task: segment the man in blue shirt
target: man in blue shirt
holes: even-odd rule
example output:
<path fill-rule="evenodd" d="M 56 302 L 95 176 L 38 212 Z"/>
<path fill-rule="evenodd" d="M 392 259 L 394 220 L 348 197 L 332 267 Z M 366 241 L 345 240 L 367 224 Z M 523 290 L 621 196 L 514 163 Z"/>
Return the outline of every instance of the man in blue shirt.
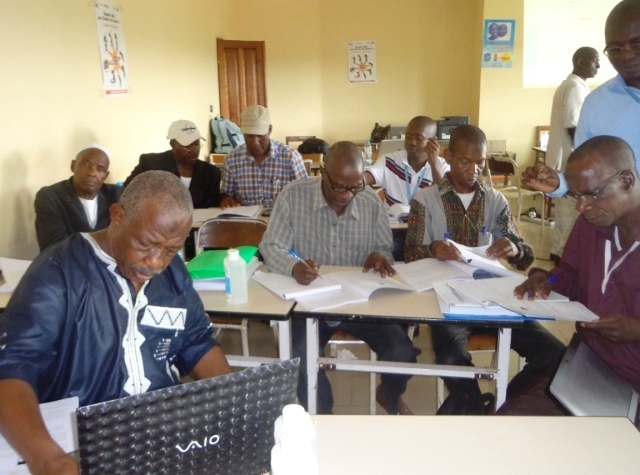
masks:
<path fill-rule="evenodd" d="M 148 171 L 137 176 L 110 210 L 111 223 L 108 228 L 89 234 L 77 234 L 41 253 L 25 274 L 0 318 L 0 431 L 27 463 L 32 473 L 78 474 L 77 463 L 54 442 L 40 418 L 38 404 L 77 395 L 82 406 L 179 384 L 179 375 L 189 374 L 200 379 L 231 372 L 225 357 L 213 336 L 211 324 L 178 253 L 191 229 L 193 205 L 188 190 L 174 174 L 162 171 Z"/>
<path fill-rule="evenodd" d="M 574 144 L 576 148 L 590 138 L 600 135 L 612 135 L 623 139 L 630 145 L 636 158 L 636 167 L 640 170 L 640 134 L 638 130 L 638 118 L 640 118 L 640 35 L 640 0 L 624 0 L 614 7 L 607 19 L 605 27 L 605 36 L 606 46 L 603 52 L 608 58 L 618 75 L 605 83 L 588 95 L 583 105 L 575 134 Z M 564 196 L 569 189 L 563 173 L 558 173 L 546 165 L 541 164 L 534 167 L 528 167 L 523 174 L 523 183 L 537 190 L 547 193 L 552 197 Z"/>

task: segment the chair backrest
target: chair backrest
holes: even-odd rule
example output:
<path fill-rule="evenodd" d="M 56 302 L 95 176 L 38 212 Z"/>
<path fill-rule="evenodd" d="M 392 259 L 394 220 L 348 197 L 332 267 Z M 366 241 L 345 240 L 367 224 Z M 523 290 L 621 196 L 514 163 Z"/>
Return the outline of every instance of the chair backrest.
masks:
<path fill-rule="evenodd" d="M 209 155 L 210 161 L 211 163 L 216 164 L 223 164 L 226 157 L 226 154 L 212 153 Z"/>
<path fill-rule="evenodd" d="M 492 153 L 488 154 L 487 168 L 490 175 L 491 176 L 499 175 L 504 177 L 504 185 L 506 186 L 510 177 L 513 185 L 520 187 L 519 172 L 518 166 L 515 160 L 515 154 L 510 154 L 506 152 L 504 153 Z"/>
<path fill-rule="evenodd" d="M 384 188 L 380 188 L 376 190 L 376 193 L 377 195 L 383 203 L 386 202 L 386 192 Z"/>
<path fill-rule="evenodd" d="M 549 137 L 550 126 L 536 126 L 536 135 L 535 146 L 540 147 L 546 149 Z"/>
<path fill-rule="evenodd" d="M 308 176 L 309 175 L 311 174 L 311 165 L 313 162 L 313 160 L 309 159 L 303 159 L 303 163 Z"/>
<path fill-rule="evenodd" d="M 266 222 L 258 219 L 231 219 L 215 218 L 204 222 L 198 231 L 197 244 L 200 249 L 225 249 L 245 245 L 249 245 L 258 246 L 267 227 Z"/>
<path fill-rule="evenodd" d="M 285 137 L 285 141 L 286 145 L 288 145 L 292 142 L 303 142 L 307 139 L 314 138 L 316 138 L 316 136 L 307 135 L 305 136 L 287 136 Z"/>

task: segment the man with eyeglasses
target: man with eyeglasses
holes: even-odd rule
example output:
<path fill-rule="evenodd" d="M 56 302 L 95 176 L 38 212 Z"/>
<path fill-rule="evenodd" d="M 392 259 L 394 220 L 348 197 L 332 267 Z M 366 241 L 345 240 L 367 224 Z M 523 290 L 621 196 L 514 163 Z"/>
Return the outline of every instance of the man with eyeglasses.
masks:
<path fill-rule="evenodd" d="M 200 140 L 204 140 L 194 122 L 187 120 L 177 120 L 170 125 L 167 135 L 171 149 L 161 153 L 150 153 L 141 155 L 138 164 L 124 183 L 125 187 L 138 175 L 149 170 L 161 170 L 170 172 L 179 177 L 184 185 L 189 189 L 194 208 L 203 208 L 216 207 L 220 205 L 220 189 L 221 173 L 217 166 L 199 159 L 200 151 Z"/>
<path fill-rule="evenodd" d="M 600 135 L 610 135 L 622 138 L 628 143 L 638 160 L 640 156 L 640 135 L 638 125 L 640 114 L 640 0 L 624 0 L 615 6 L 608 16 L 605 27 L 605 44 L 604 53 L 608 58 L 618 75 L 591 92 L 584 101 L 575 135 L 575 146 L 579 146 L 588 139 Z M 544 165 L 538 165 L 534 168 L 528 167 L 523 174 L 523 183 L 552 197 L 564 196 L 568 189 L 567 182 L 563 175 Z"/>
<path fill-rule="evenodd" d="M 324 159 L 321 177 L 291 182 L 280 194 L 274 206 L 268 226 L 260 246 L 260 251 L 271 271 L 294 277 L 299 284 L 307 285 L 320 276 L 319 267 L 325 265 L 361 266 L 366 271 L 372 269 L 384 276 L 393 275 L 392 236 L 386 212 L 377 196 L 363 181 L 364 165 L 359 148 L 351 142 L 338 142 L 332 146 Z M 319 347 L 323 349 L 333 333 L 341 330 L 366 342 L 378 355 L 379 361 L 416 362 L 416 353 L 411 341 L 401 326 L 396 324 L 349 322 L 329 322 L 322 320 L 319 324 Z M 376 392 L 377 400 L 389 414 L 412 414 L 402 399 L 410 375 L 383 374 L 381 384 Z M 293 319 L 292 324 L 293 354 L 302 359 L 298 389 L 298 397 L 303 405 L 307 404 L 306 349 L 305 320 Z M 318 373 L 318 414 L 332 413 L 333 399 L 330 383 L 323 370 Z"/>
<path fill-rule="evenodd" d="M 640 263 L 640 184 L 633 151 L 624 140 L 611 136 L 600 136 L 589 139 L 570 155 L 565 173 L 571 195 L 577 200 L 577 208 L 581 215 L 578 219 L 568 240 L 560 266 L 549 272 L 539 269 L 532 269 L 526 282 L 514 290 L 518 298 L 545 298 L 553 290 L 580 302 L 599 316 L 600 320 L 590 323 L 580 323 L 575 326 L 580 338 L 610 366 L 616 374 L 636 388 L 640 388 L 640 280 L 636 277 Z M 507 403 L 505 411 L 510 414 L 561 414 L 560 406 L 543 391 L 550 381 L 543 378 L 525 394 Z M 551 276 L 557 276 L 553 283 L 549 284 Z"/>

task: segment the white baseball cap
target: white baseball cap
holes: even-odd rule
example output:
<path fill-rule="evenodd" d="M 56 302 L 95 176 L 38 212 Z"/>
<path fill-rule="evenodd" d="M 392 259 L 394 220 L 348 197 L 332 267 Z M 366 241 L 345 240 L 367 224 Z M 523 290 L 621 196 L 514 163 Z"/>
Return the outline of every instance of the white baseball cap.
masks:
<path fill-rule="evenodd" d="M 252 105 L 244 109 L 241 114 L 241 130 L 243 134 L 254 135 L 264 135 L 269 132 L 270 120 L 270 114 L 267 108 L 260 105 Z"/>
<path fill-rule="evenodd" d="M 199 139 L 205 140 L 201 135 L 195 123 L 188 120 L 178 120 L 171 124 L 168 130 L 167 139 L 171 140 L 175 140 L 183 146 L 187 146 Z"/>

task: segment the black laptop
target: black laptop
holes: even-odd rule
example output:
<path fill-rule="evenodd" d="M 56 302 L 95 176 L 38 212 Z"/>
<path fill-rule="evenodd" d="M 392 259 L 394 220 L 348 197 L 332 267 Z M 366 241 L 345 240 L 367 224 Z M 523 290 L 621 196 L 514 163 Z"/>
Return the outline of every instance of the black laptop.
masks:
<path fill-rule="evenodd" d="M 270 452 L 274 444 L 274 423 L 285 405 L 295 403 L 299 364 L 298 359 L 252 368 L 222 376 L 207 379 L 79 408 L 76 412 L 77 418 L 80 465 L 82 474 L 118 475 L 135 474 L 221 474 L 238 475 L 268 473 L 270 466 Z"/>

